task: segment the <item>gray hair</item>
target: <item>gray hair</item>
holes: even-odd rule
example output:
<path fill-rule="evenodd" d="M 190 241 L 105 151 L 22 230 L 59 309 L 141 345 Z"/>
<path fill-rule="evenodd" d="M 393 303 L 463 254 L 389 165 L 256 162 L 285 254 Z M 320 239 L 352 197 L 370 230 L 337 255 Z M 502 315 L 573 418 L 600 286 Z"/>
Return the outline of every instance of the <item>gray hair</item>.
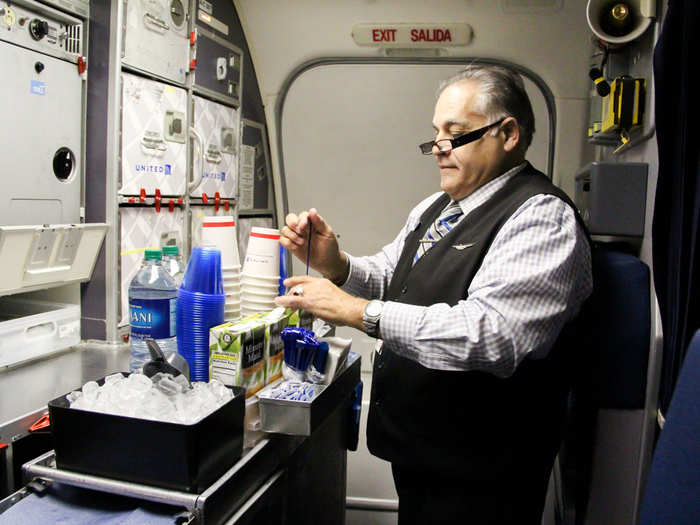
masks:
<path fill-rule="evenodd" d="M 531 143 L 535 128 L 535 124 L 533 110 L 522 79 L 518 73 L 500 66 L 472 64 L 468 66 L 461 72 L 443 81 L 438 87 L 437 97 L 450 85 L 466 80 L 476 82 L 480 88 L 480 92 L 476 99 L 476 106 L 472 110 L 485 116 L 490 123 L 512 115 L 517 120 L 520 130 L 522 143 L 525 151 Z M 495 134 L 499 130 L 495 129 L 490 133 Z"/>

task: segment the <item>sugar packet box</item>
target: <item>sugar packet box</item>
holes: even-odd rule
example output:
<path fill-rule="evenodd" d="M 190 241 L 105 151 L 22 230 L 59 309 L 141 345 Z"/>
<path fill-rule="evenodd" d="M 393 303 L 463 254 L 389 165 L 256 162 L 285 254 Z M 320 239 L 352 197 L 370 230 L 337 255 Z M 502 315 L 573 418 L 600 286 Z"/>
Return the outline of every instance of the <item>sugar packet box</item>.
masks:
<path fill-rule="evenodd" d="M 251 396 L 261 389 L 265 384 L 265 351 L 266 331 L 267 327 L 264 320 L 259 316 L 253 316 L 239 321 L 226 323 L 211 328 L 209 341 L 210 357 L 210 377 L 215 378 L 228 386 L 239 386 L 246 388 L 246 398 Z"/>

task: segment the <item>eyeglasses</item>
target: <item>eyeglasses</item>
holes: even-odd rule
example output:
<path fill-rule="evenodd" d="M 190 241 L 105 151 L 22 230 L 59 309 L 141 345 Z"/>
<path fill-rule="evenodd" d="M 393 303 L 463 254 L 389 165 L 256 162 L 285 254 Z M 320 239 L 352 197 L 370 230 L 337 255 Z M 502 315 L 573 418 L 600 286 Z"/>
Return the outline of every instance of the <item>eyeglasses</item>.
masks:
<path fill-rule="evenodd" d="M 419 148 L 422 154 L 427 155 L 432 154 L 434 146 L 437 146 L 439 153 L 446 154 L 456 148 L 473 142 L 479 139 L 492 127 L 501 123 L 506 117 L 481 128 L 469 132 L 452 139 L 442 139 L 438 141 L 431 141 L 419 144 Z"/>

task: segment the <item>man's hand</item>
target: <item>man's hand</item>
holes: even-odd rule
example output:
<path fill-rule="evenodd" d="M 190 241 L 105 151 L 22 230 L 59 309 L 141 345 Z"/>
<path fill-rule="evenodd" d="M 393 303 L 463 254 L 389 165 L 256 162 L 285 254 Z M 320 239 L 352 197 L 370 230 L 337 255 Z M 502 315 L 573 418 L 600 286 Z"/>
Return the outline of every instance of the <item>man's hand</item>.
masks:
<path fill-rule="evenodd" d="M 346 293 L 326 279 L 307 276 L 295 276 L 285 280 L 284 283 L 291 293 L 274 299 L 276 304 L 294 309 L 304 309 L 325 320 L 337 326 L 350 326 L 363 331 L 362 315 L 364 308 L 368 301 Z"/>
<path fill-rule="evenodd" d="M 309 231 L 309 224 L 313 225 L 313 231 L 309 264 L 313 268 L 328 278 L 336 282 L 344 280 L 347 276 L 347 258 L 340 250 L 335 235 L 330 227 L 318 213 L 314 207 L 307 211 L 301 212 L 298 216 L 294 214 L 288 214 L 285 219 L 286 225 L 281 231 L 280 243 L 300 260 L 305 263 L 307 258 Z"/>

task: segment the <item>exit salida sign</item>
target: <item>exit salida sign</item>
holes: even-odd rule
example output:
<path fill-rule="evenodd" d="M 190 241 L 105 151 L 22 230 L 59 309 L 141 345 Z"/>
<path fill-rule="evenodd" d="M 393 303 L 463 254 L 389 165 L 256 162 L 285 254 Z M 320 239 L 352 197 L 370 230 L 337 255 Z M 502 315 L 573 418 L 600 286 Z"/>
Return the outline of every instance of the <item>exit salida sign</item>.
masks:
<path fill-rule="evenodd" d="M 470 25 L 465 23 L 446 23 L 442 24 L 430 23 L 362 23 L 353 25 L 352 32 L 353 38 L 357 45 L 364 46 L 410 48 L 461 46 L 465 46 L 470 43 L 472 36 L 472 29 Z"/>

